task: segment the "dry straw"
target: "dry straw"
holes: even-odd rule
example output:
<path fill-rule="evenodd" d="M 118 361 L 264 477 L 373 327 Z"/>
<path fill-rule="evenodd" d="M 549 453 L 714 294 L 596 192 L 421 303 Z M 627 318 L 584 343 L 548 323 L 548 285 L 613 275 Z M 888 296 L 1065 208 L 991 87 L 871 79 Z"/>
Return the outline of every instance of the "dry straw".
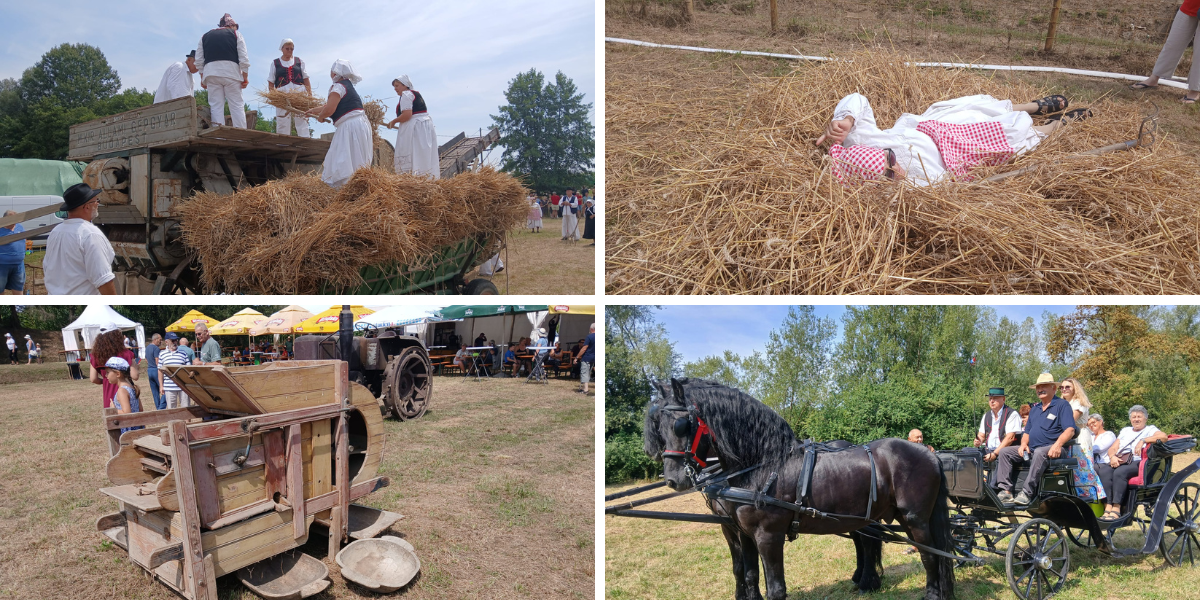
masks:
<path fill-rule="evenodd" d="M 271 294 L 316 294 L 325 283 L 343 289 L 362 284 L 360 270 L 367 266 L 395 263 L 411 265 L 430 255 L 435 249 L 478 234 L 495 238 L 523 222 L 527 210 L 525 189 L 516 178 L 487 168 L 475 173 L 464 173 L 448 179 L 434 180 L 363 167 L 341 188 L 335 191 L 314 174 L 293 173 L 284 179 L 248 188 L 226 196 L 202 192 L 183 205 L 183 242 L 196 252 L 203 267 L 203 280 L 208 292 L 232 292 Z"/>
<path fill-rule="evenodd" d="M 258 95 L 265 103 L 280 109 L 288 110 L 300 115 L 311 109 L 324 105 L 325 101 L 306 92 L 294 91 L 284 91 L 275 89 L 267 91 L 257 91 Z"/>
<path fill-rule="evenodd" d="M 364 112 L 370 123 L 372 131 L 375 137 L 379 137 L 378 130 L 385 122 L 386 108 L 385 104 L 380 100 L 372 100 L 368 98 L 364 103 Z"/>
<path fill-rule="evenodd" d="M 1153 147 L 1096 156 L 1078 156 L 1081 152 L 1138 137 L 1139 106 L 1105 99 L 1091 105 L 1096 117 L 1062 129 L 1007 165 L 982 169 L 973 183 L 954 182 L 923 188 L 907 184 L 871 184 L 848 190 L 831 179 L 827 154 L 814 146 L 842 95 L 857 91 L 869 97 L 880 125 L 887 128 L 904 112 L 919 114 L 934 102 L 977 93 L 1024 102 L 1055 92 L 986 77 L 970 71 L 906 67 L 901 56 L 862 52 L 844 61 L 801 67 L 782 78 L 752 77 L 746 90 L 713 88 L 663 89 L 661 81 L 636 86 L 615 84 L 606 92 L 608 217 L 607 290 L 621 294 L 975 294 L 1179 294 L 1200 292 L 1200 177 L 1195 159 L 1167 138 Z M 990 184 L 980 181 L 989 175 L 1035 165 L 1034 171 Z M 738 94 L 733 113 L 714 109 L 713 94 Z"/>

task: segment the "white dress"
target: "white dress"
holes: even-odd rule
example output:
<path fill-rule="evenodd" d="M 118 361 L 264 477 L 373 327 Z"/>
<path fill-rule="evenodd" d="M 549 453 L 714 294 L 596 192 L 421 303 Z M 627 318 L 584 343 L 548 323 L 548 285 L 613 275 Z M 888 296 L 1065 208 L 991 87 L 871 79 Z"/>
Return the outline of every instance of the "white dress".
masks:
<path fill-rule="evenodd" d="M 1088 420 L 1089 414 L 1087 407 L 1083 406 L 1079 400 L 1071 400 L 1069 403 L 1073 411 L 1078 411 L 1082 414 L 1075 421 L 1077 444 L 1082 448 L 1091 448 L 1093 444 L 1093 435 L 1086 425 Z"/>
<path fill-rule="evenodd" d="M 434 179 L 440 178 L 440 163 L 436 133 L 432 119 L 428 113 L 414 114 L 408 121 L 398 124 L 394 158 L 394 166 L 396 174 L 409 173 L 430 177 Z M 412 110 L 415 96 L 411 90 L 406 90 L 401 94 L 398 106 L 399 111 Z"/>
<path fill-rule="evenodd" d="M 323 164 L 322 181 L 337 189 L 346 183 L 358 168 L 371 165 L 373 160 L 373 139 L 369 121 L 362 110 L 358 109 L 343 115 L 335 124 L 336 130 Z M 334 83 L 330 90 L 344 97 L 347 89 L 340 84 Z"/>
<path fill-rule="evenodd" d="M 854 125 L 842 144 L 846 147 L 861 145 L 894 151 L 898 163 L 907 173 L 907 179 L 917 185 L 925 186 L 938 181 L 948 170 L 932 137 L 917 130 L 918 123 L 931 120 L 957 125 L 964 125 L 992 121 L 999 122 L 1010 146 L 1021 154 L 1036 146 L 1046 136 L 1033 129 L 1032 117 L 1025 112 L 1013 111 L 1011 101 L 999 100 L 987 95 L 966 96 L 933 104 L 921 116 L 904 113 L 889 130 L 879 130 L 869 101 L 863 95 L 855 93 L 842 98 L 835 109 L 833 119 L 839 120 L 849 116 L 854 116 Z"/>
<path fill-rule="evenodd" d="M 572 213 L 571 207 L 578 209 L 579 205 L 578 197 L 564 197 L 559 201 L 563 211 L 561 230 L 563 238 L 572 238 L 576 240 L 580 239 L 582 235 L 582 229 L 578 224 L 578 216 Z"/>

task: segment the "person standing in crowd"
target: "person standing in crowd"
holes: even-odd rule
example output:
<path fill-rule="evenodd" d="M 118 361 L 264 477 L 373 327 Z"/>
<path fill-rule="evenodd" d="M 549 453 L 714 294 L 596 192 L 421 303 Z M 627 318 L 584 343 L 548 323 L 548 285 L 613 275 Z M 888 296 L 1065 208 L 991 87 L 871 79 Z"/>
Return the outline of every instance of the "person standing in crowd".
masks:
<path fill-rule="evenodd" d="M 560 199 L 560 207 L 562 211 L 562 223 L 561 228 L 562 236 L 561 240 L 573 239 L 578 240 L 581 233 L 578 222 L 579 201 L 575 194 L 573 189 L 567 188 L 567 195 Z"/>
<path fill-rule="evenodd" d="M 294 55 L 294 42 L 290 39 L 283 39 L 280 44 L 281 58 L 277 58 L 272 62 L 268 82 L 268 89 L 289 92 L 298 92 L 303 90 L 311 95 L 311 84 L 302 60 Z M 292 127 L 294 122 L 297 136 L 306 138 L 310 137 L 307 117 L 293 113 L 287 109 L 277 108 L 276 125 L 276 134 L 291 135 Z"/>
<path fill-rule="evenodd" d="M 589 384 L 593 367 L 595 362 L 595 325 L 593 322 L 590 327 L 588 335 L 583 342 L 575 361 L 580 367 L 580 374 L 582 387 L 580 391 L 582 393 L 587 394 L 589 390 Z"/>
<path fill-rule="evenodd" d="M 393 88 L 400 97 L 396 107 L 396 118 L 388 123 L 386 127 L 398 129 L 394 155 L 394 169 L 397 174 L 409 173 L 439 180 L 441 171 L 438 145 L 435 128 L 421 93 L 412 88 L 412 82 L 406 74 L 392 81 Z"/>
<path fill-rule="evenodd" d="M 561 219 L 562 216 L 560 208 L 561 196 L 556 193 L 552 193 L 549 197 L 550 203 L 550 211 L 551 215 Z"/>
<path fill-rule="evenodd" d="M 128 414 L 141 412 L 140 391 L 138 387 L 131 377 L 130 372 L 132 367 L 130 363 L 121 357 L 113 356 L 105 362 L 105 383 L 116 387 L 113 402 L 118 414 Z M 121 433 L 144 428 L 144 426 L 121 428 Z"/>
<path fill-rule="evenodd" d="M 37 347 L 30 335 L 26 334 L 25 337 L 25 343 L 27 354 L 27 364 L 32 364 L 37 355 Z"/>
<path fill-rule="evenodd" d="M 17 345 L 15 340 L 10 333 L 5 333 L 6 345 L 9 355 L 10 364 L 14 365 L 18 365 Z"/>
<path fill-rule="evenodd" d="M 35 343 L 35 354 L 38 364 L 43 364 L 44 360 L 41 347 L 40 348 L 40 343 Z"/>
<path fill-rule="evenodd" d="M 12 291 L 19 295 L 23 292 L 25 280 L 25 249 L 26 245 L 24 239 L 0 246 L 0 293 L 7 291 Z M 9 227 L 0 227 L 0 237 L 24 232 L 23 224 L 17 223 Z M 16 216 L 17 212 L 13 210 L 7 210 L 4 214 L 5 218 Z"/>
<path fill-rule="evenodd" d="M 165 338 L 166 349 L 159 356 L 159 365 L 158 384 L 162 392 L 165 408 L 171 409 L 191 405 L 190 400 L 174 380 L 165 375 L 177 367 L 192 364 L 187 354 L 181 351 L 180 339 L 177 334 L 168 332 Z"/>
<path fill-rule="evenodd" d="M 373 138 L 370 124 L 363 109 L 363 103 L 354 86 L 362 81 L 349 61 L 339 59 L 332 65 L 330 74 L 333 82 L 328 95 L 326 104 L 309 110 L 307 114 L 315 117 L 322 122 L 331 118 L 336 130 L 323 164 L 322 181 L 337 189 L 347 182 L 360 167 L 370 166 L 373 160 Z"/>
<path fill-rule="evenodd" d="M 220 20 L 218 27 L 204 34 L 196 50 L 194 63 L 201 74 L 201 86 L 207 90 L 213 126 L 224 125 L 225 106 L 228 105 L 233 127 L 247 128 L 245 108 L 241 91 L 248 86 L 248 76 L 250 65 L 245 40 L 238 31 L 238 25 L 227 12 Z"/>
<path fill-rule="evenodd" d="M 531 191 L 526 200 L 530 203 L 529 213 L 527 217 L 527 227 L 531 229 L 531 233 L 537 233 L 541 231 L 543 225 L 542 220 L 542 205 L 541 201 L 536 194 Z"/>
<path fill-rule="evenodd" d="M 1130 85 L 1134 90 L 1144 90 L 1158 87 L 1159 78 L 1171 79 L 1186 49 L 1193 41 L 1200 42 L 1200 19 L 1198 15 L 1200 0 L 1184 0 L 1175 15 L 1166 40 L 1154 65 L 1151 76 L 1143 81 Z M 1181 100 L 1184 104 L 1194 104 L 1200 97 L 1200 62 L 1193 58 L 1188 77 L 1188 91 Z"/>
<path fill-rule="evenodd" d="M 188 361 L 187 364 L 195 364 L 196 354 L 190 346 L 190 342 L 187 337 L 180 336 L 179 342 L 180 346 L 179 350 L 186 356 Z"/>
<path fill-rule="evenodd" d="M 585 223 L 584 232 L 582 236 L 583 239 L 588 239 L 594 241 L 588 246 L 595 247 L 595 210 L 594 201 L 590 198 L 585 200 L 584 207 Z"/>
<path fill-rule="evenodd" d="M 184 97 L 192 96 L 194 92 L 194 83 L 192 75 L 198 72 L 195 61 L 196 51 L 192 50 L 185 58 L 185 63 L 174 62 L 166 70 L 155 93 L 153 102 L 156 104 Z"/>
<path fill-rule="evenodd" d="M 198 323 L 195 330 L 197 342 L 201 345 L 199 356 L 199 361 L 195 364 L 206 365 L 221 365 L 221 349 L 219 343 L 211 337 L 207 327 L 204 323 Z"/>
<path fill-rule="evenodd" d="M 47 292 L 52 295 L 89 294 L 116 295 L 115 277 L 111 268 L 116 253 L 102 231 L 91 222 L 98 216 L 99 201 L 97 197 L 103 190 L 94 190 L 84 183 L 78 183 L 63 192 L 64 202 L 60 209 L 67 212 L 67 218 L 52 230 L 47 241 L 47 248 L 43 263 Z"/>
<path fill-rule="evenodd" d="M 160 334 L 154 332 L 145 351 L 145 356 L 147 363 L 147 372 L 153 401 L 157 410 L 162 410 L 166 407 L 165 402 L 162 396 L 160 385 L 159 364 L 159 356 L 161 352 L 161 348 L 162 338 Z"/>
<path fill-rule="evenodd" d="M 118 357 L 124 360 L 130 365 L 129 370 L 130 379 L 134 381 L 138 380 L 139 372 L 137 358 L 133 351 L 125 348 L 123 343 L 124 335 L 114 323 L 101 328 L 99 333 L 92 342 L 92 347 L 89 353 L 89 378 L 92 383 L 102 385 L 103 403 L 104 408 L 109 408 L 119 386 L 108 381 L 105 366 L 110 358 Z"/>

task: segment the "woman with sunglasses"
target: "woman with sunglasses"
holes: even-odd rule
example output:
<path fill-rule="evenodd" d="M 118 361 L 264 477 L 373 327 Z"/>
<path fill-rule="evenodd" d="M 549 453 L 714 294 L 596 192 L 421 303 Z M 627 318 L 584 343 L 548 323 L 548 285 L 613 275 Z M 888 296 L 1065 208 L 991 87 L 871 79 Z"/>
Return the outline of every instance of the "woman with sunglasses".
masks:
<path fill-rule="evenodd" d="M 1060 388 L 1060 396 L 1069 402 L 1073 411 L 1077 436 L 1077 444 L 1083 448 L 1091 448 L 1093 442 L 1091 430 L 1087 427 L 1089 412 L 1092 406 L 1083 387 L 1076 378 L 1067 378 L 1062 381 Z"/>

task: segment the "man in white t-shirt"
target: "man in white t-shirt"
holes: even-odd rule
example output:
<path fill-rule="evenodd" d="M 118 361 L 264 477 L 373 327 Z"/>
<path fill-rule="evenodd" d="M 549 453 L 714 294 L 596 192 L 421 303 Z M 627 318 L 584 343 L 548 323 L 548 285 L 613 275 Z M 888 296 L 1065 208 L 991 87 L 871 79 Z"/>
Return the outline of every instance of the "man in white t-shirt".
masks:
<path fill-rule="evenodd" d="M 195 49 L 186 56 L 186 63 L 176 62 L 168 67 L 163 76 L 154 97 L 155 104 L 193 95 L 194 91 L 194 83 L 192 75 L 198 72 L 195 62 Z"/>
<path fill-rule="evenodd" d="M 98 196 L 103 190 L 93 190 L 86 184 L 80 183 L 70 187 L 63 193 L 64 203 L 60 209 L 67 212 L 67 219 L 53 229 L 48 237 L 46 254 L 43 263 L 47 292 L 52 295 L 85 294 L 99 294 L 112 295 L 116 293 L 112 265 L 115 255 L 113 248 L 101 230 L 91 223 L 98 214 Z"/>
<path fill-rule="evenodd" d="M 989 410 L 981 419 L 974 445 L 978 447 L 982 446 L 985 451 L 984 462 L 992 462 L 997 458 L 998 452 L 1001 448 L 1012 445 L 1023 432 L 1020 415 L 1018 411 L 1007 406 L 1004 388 L 990 388 L 988 392 Z"/>
<path fill-rule="evenodd" d="M 179 350 L 179 336 L 174 333 L 167 333 L 165 337 L 166 349 L 159 353 L 158 359 L 160 368 L 158 369 L 159 385 L 167 409 L 190 406 L 190 400 L 182 390 L 166 373 L 180 366 L 191 364 L 187 355 Z"/>

